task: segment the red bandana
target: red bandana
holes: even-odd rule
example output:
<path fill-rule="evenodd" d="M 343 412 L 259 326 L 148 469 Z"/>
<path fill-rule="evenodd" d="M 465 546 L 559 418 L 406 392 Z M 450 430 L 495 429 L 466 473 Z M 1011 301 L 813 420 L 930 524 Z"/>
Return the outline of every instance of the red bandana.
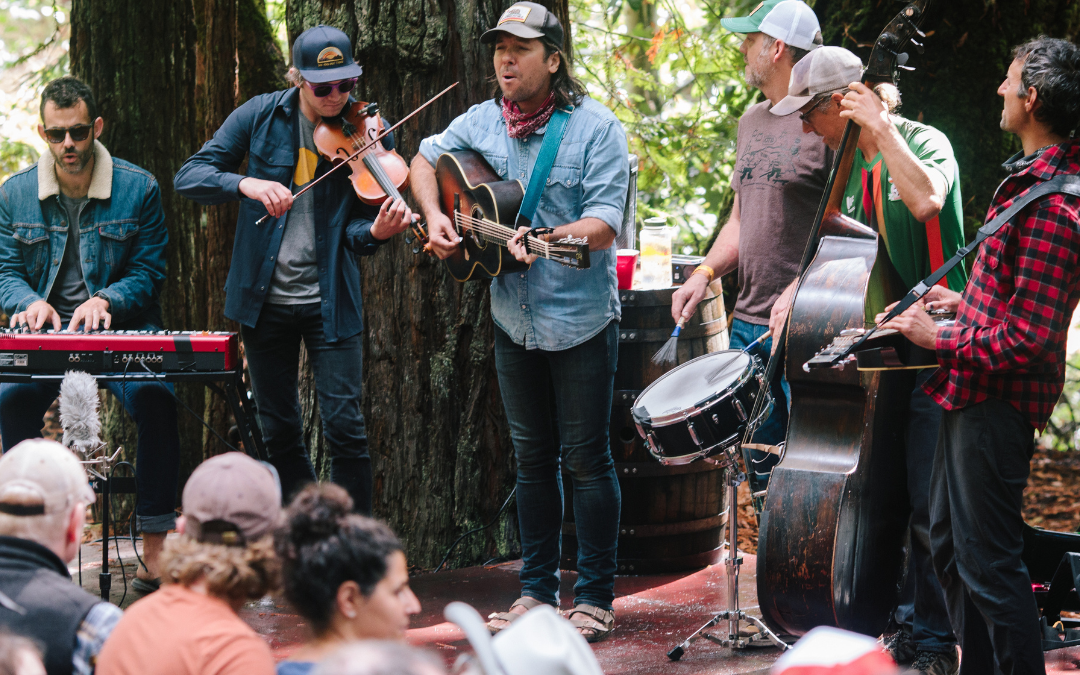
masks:
<path fill-rule="evenodd" d="M 519 139 L 525 138 L 547 123 L 555 110 L 555 99 L 553 91 L 538 109 L 530 114 L 522 113 L 517 103 L 502 98 L 502 114 L 507 124 L 508 135 L 512 138 Z"/>

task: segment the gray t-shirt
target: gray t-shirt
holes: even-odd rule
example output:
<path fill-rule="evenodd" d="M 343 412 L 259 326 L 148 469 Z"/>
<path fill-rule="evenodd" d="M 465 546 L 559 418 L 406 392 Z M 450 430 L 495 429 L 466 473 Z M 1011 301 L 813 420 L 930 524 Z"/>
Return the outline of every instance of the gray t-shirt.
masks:
<path fill-rule="evenodd" d="M 737 159 L 731 187 L 738 192 L 740 205 L 739 276 L 740 289 L 734 313 L 735 318 L 757 325 L 768 325 L 772 304 L 797 274 L 804 247 L 826 184 L 832 154 L 819 136 L 803 133 L 799 115 L 777 116 L 769 112 L 770 102 L 766 100 L 748 108 L 739 121 L 737 141 Z"/>
<path fill-rule="evenodd" d="M 74 199 L 60 193 L 59 199 L 67 215 L 67 236 L 60 267 L 47 300 L 57 312 L 64 323 L 68 322 L 76 309 L 90 298 L 84 279 L 81 263 L 79 225 L 82 213 L 88 202 L 88 198 Z"/>
<path fill-rule="evenodd" d="M 295 200 L 288 214 L 266 302 L 285 305 L 310 303 L 318 300 L 320 292 L 315 241 L 315 216 L 314 191 L 309 191 Z M 293 189 L 298 190 L 313 179 L 319 156 L 313 140 L 314 125 L 303 114 L 299 114 L 299 151 L 293 179 Z"/>

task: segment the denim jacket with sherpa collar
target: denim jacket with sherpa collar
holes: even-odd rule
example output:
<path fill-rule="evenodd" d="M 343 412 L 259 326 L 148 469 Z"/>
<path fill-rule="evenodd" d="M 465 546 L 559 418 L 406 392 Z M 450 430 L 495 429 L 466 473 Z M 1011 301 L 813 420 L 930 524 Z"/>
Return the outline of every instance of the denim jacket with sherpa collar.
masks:
<path fill-rule="evenodd" d="M 161 327 L 160 291 L 165 279 L 167 234 L 158 184 L 151 173 L 123 160 L 112 158 L 102 143 L 94 141 L 94 164 L 87 202 L 79 224 L 79 253 L 88 294 L 108 300 L 114 328 Z M 35 165 L 11 176 L 0 188 L 0 304 L 8 315 L 26 310 L 31 303 L 48 298 L 63 259 L 68 230 L 67 213 L 61 203 L 54 157 L 46 151 Z"/>

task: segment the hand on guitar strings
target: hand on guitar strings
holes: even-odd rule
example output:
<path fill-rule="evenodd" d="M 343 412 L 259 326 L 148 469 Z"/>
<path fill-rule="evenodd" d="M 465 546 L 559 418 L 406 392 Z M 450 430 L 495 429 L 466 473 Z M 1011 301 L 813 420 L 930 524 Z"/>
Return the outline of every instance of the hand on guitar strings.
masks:
<path fill-rule="evenodd" d="M 463 239 L 457 234 L 449 217 L 438 211 L 431 211 L 428 215 L 426 223 L 428 230 L 428 245 L 439 259 L 446 259 L 456 252 Z"/>
<path fill-rule="evenodd" d="M 386 240 L 408 228 L 415 220 L 419 220 L 419 216 L 413 213 L 403 199 L 388 198 L 382 203 L 378 214 L 371 228 L 371 235 L 379 240 Z"/>
<path fill-rule="evenodd" d="M 539 257 L 534 254 L 529 254 L 522 243 L 522 238 L 530 232 L 530 229 L 526 227 L 519 227 L 516 235 L 507 242 L 507 248 L 514 256 L 517 260 L 527 264 L 531 264 Z"/>
<path fill-rule="evenodd" d="M 896 317 L 884 324 L 881 324 L 888 312 L 896 303 L 887 307 L 885 312 L 880 313 L 874 318 L 881 328 L 888 328 L 895 329 L 918 346 L 930 350 L 935 350 L 938 327 L 927 311 L 926 305 L 920 300 Z"/>

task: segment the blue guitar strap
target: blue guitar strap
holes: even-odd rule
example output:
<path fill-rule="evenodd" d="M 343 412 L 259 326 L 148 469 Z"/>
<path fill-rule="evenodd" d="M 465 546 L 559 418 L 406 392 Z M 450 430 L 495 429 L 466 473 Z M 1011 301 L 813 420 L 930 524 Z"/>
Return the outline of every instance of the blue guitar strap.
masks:
<path fill-rule="evenodd" d="M 532 222 L 535 212 L 558 150 L 565 133 L 568 121 L 573 108 L 565 109 L 556 108 L 548 122 L 543 142 L 534 165 L 530 179 L 515 222 L 515 227 L 527 227 L 532 228 Z"/>

